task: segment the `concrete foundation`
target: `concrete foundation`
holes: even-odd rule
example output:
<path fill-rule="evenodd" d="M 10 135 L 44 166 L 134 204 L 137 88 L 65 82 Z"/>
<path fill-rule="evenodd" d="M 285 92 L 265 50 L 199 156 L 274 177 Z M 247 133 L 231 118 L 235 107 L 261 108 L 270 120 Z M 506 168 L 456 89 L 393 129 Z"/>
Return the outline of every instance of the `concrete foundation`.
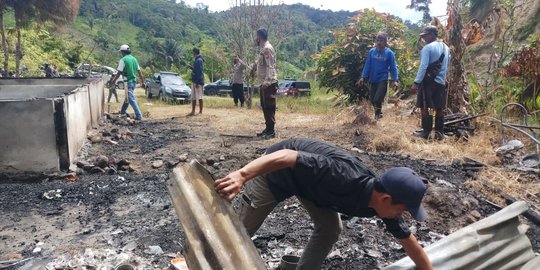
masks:
<path fill-rule="evenodd" d="M 104 111 L 104 82 L 100 79 L 9 79 L 0 81 L 0 173 L 49 172 L 68 169 L 86 139 L 89 129 L 98 125 Z"/>

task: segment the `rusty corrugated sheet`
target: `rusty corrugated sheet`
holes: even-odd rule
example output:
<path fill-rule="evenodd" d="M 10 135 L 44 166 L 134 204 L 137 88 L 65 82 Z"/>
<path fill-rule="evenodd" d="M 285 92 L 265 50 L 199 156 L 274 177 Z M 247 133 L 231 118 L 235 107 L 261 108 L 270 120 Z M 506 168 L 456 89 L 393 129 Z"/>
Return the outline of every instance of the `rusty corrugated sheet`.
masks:
<path fill-rule="evenodd" d="M 501 270 L 510 269 L 525 270 L 540 269 L 540 265 L 532 250 L 531 243 L 525 234 L 528 227 L 520 223 L 518 216 L 528 210 L 528 205 L 524 202 L 517 202 L 490 216 L 455 232 L 424 249 L 433 264 L 434 269 L 447 270 L 445 269 L 466 270 L 494 269 Z M 415 270 L 414 263 L 407 257 L 383 269 L 390 270 Z"/>
<path fill-rule="evenodd" d="M 247 270 L 266 269 L 265 265 L 241 222 L 234 213 L 230 204 L 223 199 L 214 191 L 213 180 L 207 170 L 196 161 L 192 162 L 174 170 L 169 180 L 168 187 L 175 209 L 185 233 L 187 245 L 186 250 L 186 259 L 190 270 L 224 269 L 233 270 Z"/>

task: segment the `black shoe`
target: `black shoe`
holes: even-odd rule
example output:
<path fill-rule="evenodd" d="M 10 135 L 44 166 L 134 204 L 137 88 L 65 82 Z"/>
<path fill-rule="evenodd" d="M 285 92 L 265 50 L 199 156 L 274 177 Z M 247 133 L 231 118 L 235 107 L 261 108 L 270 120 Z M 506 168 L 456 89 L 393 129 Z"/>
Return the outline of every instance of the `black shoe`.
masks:
<path fill-rule="evenodd" d="M 433 126 L 433 117 L 430 115 L 426 115 L 428 116 L 422 116 L 422 120 L 421 122 L 422 126 L 422 130 L 414 132 L 414 136 L 419 137 L 426 139 L 428 139 L 431 133 Z"/>
<path fill-rule="evenodd" d="M 259 137 L 264 137 L 266 135 L 267 131 L 266 129 L 256 134 L 258 138 Z"/>
<path fill-rule="evenodd" d="M 381 120 L 383 118 L 383 114 L 379 114 L 378 115 L 377 114 L 375 118 L 377 119 L 375 120 Z"/>
<path fill-rule="evenodd" d="M 262 136 L 264 139 L 268 139 L 275 138 L 275 131 L 268 131 Z"/>
<path fill-rule="evenodd" d="M 438 140 L 444 140 L 446 137 L 444 133 L 444 116 L 438 115 L 436 116 L 435 117 L 435 139 Z"/>

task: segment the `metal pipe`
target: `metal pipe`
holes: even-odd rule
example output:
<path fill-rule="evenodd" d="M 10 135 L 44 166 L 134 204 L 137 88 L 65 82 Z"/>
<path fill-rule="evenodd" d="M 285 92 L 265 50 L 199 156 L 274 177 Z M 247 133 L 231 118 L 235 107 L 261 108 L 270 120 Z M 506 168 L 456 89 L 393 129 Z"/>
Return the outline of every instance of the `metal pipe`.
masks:
<path fill-rule="evenodd" d="M 507 127 L 515 130 L 522 133 L 523 134 L 528 137 L 534 142 L 538 145 L 540 145 L 540 140 L 536 139 L 534 136 L 523 130 L 517 127 L 510 124 L 506 124 L 502 123 L 500 124 L 504 127 Z"/>
<path fill-rule="evenodd" d="M 518 107 L 521 111 L 524 117 L 524 124 L 527 125 L 528 125 L 528 115 L 527 110 L 522 104 L 516 103 L 507 103 L 501 110 L 500 118 L 501 124 L 505 125 L 504 124 L 504 118 L 505 112 L 509 107 L 514 106 Z M 501 139 L 503 145 L 504 143 L 505 145 L 506 141 L 504 129 L 505 128 L 501 128 Z"/>

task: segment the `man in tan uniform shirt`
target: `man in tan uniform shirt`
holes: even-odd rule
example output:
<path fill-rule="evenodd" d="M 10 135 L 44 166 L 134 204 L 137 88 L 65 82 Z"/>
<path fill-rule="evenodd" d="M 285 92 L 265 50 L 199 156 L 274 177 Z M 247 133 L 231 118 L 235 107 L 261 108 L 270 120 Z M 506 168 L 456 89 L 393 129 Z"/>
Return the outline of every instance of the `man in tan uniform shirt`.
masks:
<path fill-rule="evenodd" d="M 261 49 L 257 66 L 257 78 L 260 89 L 260 102 L 264 115 L 266 127 L 263 131 L 256 135 L 266 139 L 275 138 L 275 129 L 276 93 L 278 84 L 277 75 L 276 53 L 273 47 L 268 41 L 268 33 L 266 29 L 259 29 L 257 32 L 257 37 L 256 42 Z"/>

